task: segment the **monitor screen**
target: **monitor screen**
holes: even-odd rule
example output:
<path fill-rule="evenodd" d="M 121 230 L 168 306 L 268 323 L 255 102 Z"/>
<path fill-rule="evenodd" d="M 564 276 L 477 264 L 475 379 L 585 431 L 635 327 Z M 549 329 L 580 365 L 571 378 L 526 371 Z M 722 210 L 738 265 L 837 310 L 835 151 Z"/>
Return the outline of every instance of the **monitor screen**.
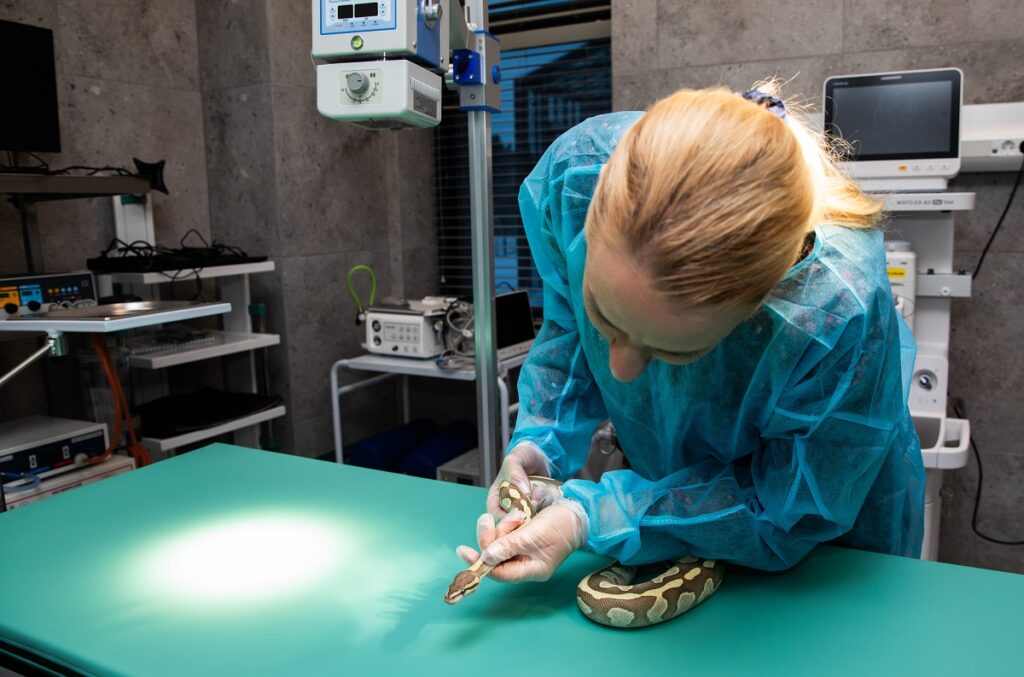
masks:
<path fill-rule="evenodd" d="M 515 345 L 535 339 L 535 333 L 529 295 L 528 291 L 519 291 L 495 296 L 495 303 L 496 347 L 500 349 L 506 347 Z"/>
<path fill-rule="evenodd" d="M 959 154 L 960 75 L 957 70 L 934 71 L 834 78 L 826 82 L 825 103 L 825 131 L 828 136 L 848 143 L 839 145 L 845 159 L 851 161 L 901 160 L 957 158 Z"/>
<path fill-rule="evenodd" d="M 59 152 L 61 148 L 54 57 L 53 32 L 46 29 L 0 20 L 0 86 L 4 103 L 0 108 L 0 149 L 14 151 Z"/>

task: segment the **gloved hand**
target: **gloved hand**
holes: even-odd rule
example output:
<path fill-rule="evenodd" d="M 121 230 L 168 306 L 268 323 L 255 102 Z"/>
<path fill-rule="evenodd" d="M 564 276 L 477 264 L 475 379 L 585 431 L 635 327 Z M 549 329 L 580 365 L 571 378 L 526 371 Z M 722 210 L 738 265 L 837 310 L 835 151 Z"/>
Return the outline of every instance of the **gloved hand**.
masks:
<path fill-rule="evenodd" d="M 559 490 L 554 487 L 531 486 L 528 475 L 550 476 L 551 469 L 547 457 L 534 445 L 522 442 L 506 455 L 497 475 L 489 490 L 486 503 L 488 513 L 496 520 L 502 519 L 507 513 L 499 506 L 498 491 L 502 481 L 509 481 L 523 494 L 530 498 L 535 510 L 540 511 L 561 495 Z"/>
<path fill-rule="evenodd" d="M 470 565 L 480 557 L 489 565 L 496 565 L 490 575 L 493 579 L 506 582 L 547 581 L 557 568 L 571 553 L 585 544 L 588 525 L 586 513 L 578 502 L 569 499 L 559 498 L 520 529 L 525 515 L 514 509 L 496 525 L 489 514 L 481 515 L 477 525 L 477 537 L 481 552 L 466 546 L 459 546 L 457 553 Z"/>

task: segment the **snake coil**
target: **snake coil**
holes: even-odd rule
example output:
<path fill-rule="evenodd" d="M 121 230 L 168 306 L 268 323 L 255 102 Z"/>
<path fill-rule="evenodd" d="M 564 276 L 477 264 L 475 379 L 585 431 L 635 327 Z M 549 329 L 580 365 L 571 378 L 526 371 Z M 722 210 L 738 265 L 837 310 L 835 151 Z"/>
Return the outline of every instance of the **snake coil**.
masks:
<path fill-rule="evenodd" d="M 662 563 L 665 569 L 649 580 L 633 584 L 638 568 L 616 562 L 588 575 L 578 584 L 576 594 L 577 605 L 585 617 L 599 624 L 617 628 L 636 628 L 649 626 L 676 618 L 706 600 L 719 588 L 725 568 L 714 560 L 704 560 L 688 555 Z M 443 599 L 453 605 L 477 589 L 484 578 L 494 567 L 483 563 L 482 558 L 456 576 Z M 529 499 L 509 482 L 503 482 L 499 488 L 499 502 L 503 510 L 519 509 L 525 514 L 524 525 L 537 513 Z M 561 485 L 556 480 L 539 476 L 530 476 L 531 483 Z"/>

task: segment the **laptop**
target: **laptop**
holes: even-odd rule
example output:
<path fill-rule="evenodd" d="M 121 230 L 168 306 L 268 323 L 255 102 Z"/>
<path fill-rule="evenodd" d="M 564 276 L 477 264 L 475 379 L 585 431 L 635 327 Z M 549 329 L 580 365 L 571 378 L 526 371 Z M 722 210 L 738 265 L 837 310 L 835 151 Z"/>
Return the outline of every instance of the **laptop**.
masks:
<path fill-rule="evenodd" d="M 497 355 L 499 360 L 506 360 L 528 352 L 534 343 L 535 331 L 529 293 L 525 290 L 495 295 L 495 315 Z"/>

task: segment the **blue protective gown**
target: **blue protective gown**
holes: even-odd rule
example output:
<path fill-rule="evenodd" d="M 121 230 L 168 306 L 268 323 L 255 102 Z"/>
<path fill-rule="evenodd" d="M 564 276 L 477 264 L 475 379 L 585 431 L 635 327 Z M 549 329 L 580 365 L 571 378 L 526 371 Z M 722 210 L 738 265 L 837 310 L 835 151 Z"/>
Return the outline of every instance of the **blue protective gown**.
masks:
<path fill-rule="evenodd" d="M 637 380 L 619 383 L 608 368 L 608 345 L 587 318 L 581 294 L 587 247 L 583 225 L 601 168 L 621 136 L 642 113 L 618 113 L 591 118 L 566 133 L 549 148 L 522 186 L 519 201 L 528 240 L 544 285 L 544 323 L 519 378 L 520 411 L 511 447 L 528 440 L 545 452 L 558 479 L 570 478 L 584 466 L 594 428 L 610 417 L 631 469 L 605 473 L 598 483 L 570 479 L 564 485 L 565 495 L 582 503 L 589 517 L 588 549 L 630 564 L 650 563 L 688 553 L 774 571 L 794 565 L 819 542 L 830 541 L 874 551 L 918 557 L 922 541 L 924 476 L 920 446 L 906 403 L 915 349 L 909 330 L 895 311 L 886 271 L 882 233 L 821 224 L 813 251 L 789 271 L 759 311 L 697 362 L 677 367 L 654 359 Z"/>

